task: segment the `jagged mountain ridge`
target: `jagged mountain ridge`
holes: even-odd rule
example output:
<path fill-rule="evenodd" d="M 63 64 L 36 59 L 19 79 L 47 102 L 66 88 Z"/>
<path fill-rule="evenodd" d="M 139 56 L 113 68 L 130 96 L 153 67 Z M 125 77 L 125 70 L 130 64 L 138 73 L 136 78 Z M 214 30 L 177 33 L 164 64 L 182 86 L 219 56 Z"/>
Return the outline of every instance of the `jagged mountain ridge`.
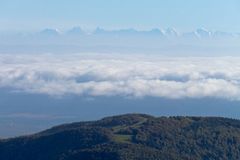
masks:
<path fill-rule="evenodd" d="M 137 30 L 133 28 L 124 29 L 114 30 L 107 30 L 98 27 L 97 29 L 92 32 L 88 33 L 89 36 L 90 35 L 100 35 L 98 34 L 105 35 L 103 34 L 109 35 L 128 36 L 140 35 L 151 36 L 156 36 L 168 38 L 189 38 L 188 34 L 189 35 L 191 35 L 193 39 L 194 38 L 202 39 L 203 38 L 235 38 L 239 36 L 240 35 L 236 33 L 232 33 L 221 31 L 211 31 L 204 28 L 199 28 L 194 31 L 190 32 L 178 32 L 175 28 L 171 28 L 163 29 L 154 28 L 150 30 Z M 83 34 L 84 34 L 88 34 L 83 30 L 79 27 L 75 27 L 70 30 L 66 32 L 65 33 L 65 34 L 74 33 L 73 31 L 79 32 Z M 55 30 L 57 29 L 52 29 Z"/>
<path fill-rule="evenodd" d="M 193 38 L 197 39 L 216 38 L 214 39 L 221 38 L 236 38 L 240 37 L 239 33 L 233 33 L 221 31 L 211 31 L 204 28 L 199 28 L 194 31 L 186 32 L 180 32 L 178 31 L 174 28 L 170 28 L 164 29 L 154 28 L 150 30 L 137 30 L 133 28 L 122 29 L 116 30 L 108 30 L 98 27 L 93 31 L 92 32 L 88 32 L 84 31 L 81 27 L 74 27 L 71 29 L 66 31 L 62 31 L 58 29 L 52 28 L 48 28 L 44 29 L 41 31 L 36 33 L 32 33 L 31 36 L 37 35 L 38 36 L 42 35 L 45 36 L 64 36 L 68 35 L 73 36 L 81 36 L 85 35 L 86 36 L 99 35 L 128 36 L 156 36 L 164 38 Z M 24 34 L 25 36 L 28 34 Z"/>

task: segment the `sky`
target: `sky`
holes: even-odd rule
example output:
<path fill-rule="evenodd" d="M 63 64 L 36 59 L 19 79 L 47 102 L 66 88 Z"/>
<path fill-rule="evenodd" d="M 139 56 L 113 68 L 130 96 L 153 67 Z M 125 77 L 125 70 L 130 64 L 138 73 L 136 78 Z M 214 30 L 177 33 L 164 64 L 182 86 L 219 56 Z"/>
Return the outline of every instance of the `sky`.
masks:
<path fill-rule="evenodd" d="M 141 29 L 160 28 L 174 27 L 181 31 L 187 31 L 202 27 L 214 30 L 218 30 L 236 32 L 240 32 L 240 1 L 236 0 L 188 0 L 184 1 L 180 0 L 118 0 L 107 0 L 103 1 L 99 0 L 37 0 L 0 0 L 0 30 L 5 31 L 18 30 L 37 30 L 45 28 L 52 28 L 67 29 L 76 26 L 80 26 L 85 29 L 93 29 L 99 26 L 108 29 L 131 28 Z"/>

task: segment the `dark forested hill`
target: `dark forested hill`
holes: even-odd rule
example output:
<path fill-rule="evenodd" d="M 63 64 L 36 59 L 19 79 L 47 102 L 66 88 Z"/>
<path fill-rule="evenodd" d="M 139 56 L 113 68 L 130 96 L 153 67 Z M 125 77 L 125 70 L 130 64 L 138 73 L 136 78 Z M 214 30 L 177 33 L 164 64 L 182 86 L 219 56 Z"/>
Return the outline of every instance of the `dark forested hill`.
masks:
<path fill-rule="evenodd" d="M 125 115 L 105 118 L 98 121 L 74 123 L 58 126 L 34 135 L 3 140 L 0 140 L 0 159 L 3 160 L 182 160 L 216 160 L 223 159 L 240 160 L 240 121 L 223 118 L 180 117 L 164 117 L 156 118 L 148 115 L 136 114 Z"/>

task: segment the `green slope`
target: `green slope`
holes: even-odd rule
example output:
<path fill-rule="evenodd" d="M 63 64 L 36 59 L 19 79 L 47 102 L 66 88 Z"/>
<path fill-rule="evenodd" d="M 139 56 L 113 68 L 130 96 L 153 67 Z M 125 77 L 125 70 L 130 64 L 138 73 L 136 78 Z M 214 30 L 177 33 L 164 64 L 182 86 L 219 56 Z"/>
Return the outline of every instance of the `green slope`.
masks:
<path fill-rule="evenodd" d="M 3 160 L 176 160 L 180 159 L 185 160 L 210 160 L 227 159 L 236 160 L 240 159 L 240 121 L 231 119 L 208 117 L 160 117 L 158 118 L 147 115 L 139 114 L 129 114 L 118 116 L 110 117 L 97 121 L 67 124 L 51 128 L 51 129 L 29 136 L 3 140 L 0 141 L 0 159 Z"/>

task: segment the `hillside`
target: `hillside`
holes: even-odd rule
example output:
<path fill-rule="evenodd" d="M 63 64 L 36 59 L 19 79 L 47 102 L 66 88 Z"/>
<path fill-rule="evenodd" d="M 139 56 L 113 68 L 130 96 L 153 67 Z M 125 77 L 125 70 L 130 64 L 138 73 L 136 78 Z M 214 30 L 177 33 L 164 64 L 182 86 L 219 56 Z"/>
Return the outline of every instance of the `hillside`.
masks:
<path fill-rule="evenodd" d="M 99 121 L 83 122 L 61 125 L 33 135 L 9 139 L 0 140 L 0 159 L 3 160 L 182 160 L 194 159 L 197 160 L 209 160 L 228 159 L 235 160 L 240 159 L 240 121 L 225 118 L 201 117 L 160 117 L 158 118 L 147 115 L 139 114 L 130 114 L 105 118 Z"/>

